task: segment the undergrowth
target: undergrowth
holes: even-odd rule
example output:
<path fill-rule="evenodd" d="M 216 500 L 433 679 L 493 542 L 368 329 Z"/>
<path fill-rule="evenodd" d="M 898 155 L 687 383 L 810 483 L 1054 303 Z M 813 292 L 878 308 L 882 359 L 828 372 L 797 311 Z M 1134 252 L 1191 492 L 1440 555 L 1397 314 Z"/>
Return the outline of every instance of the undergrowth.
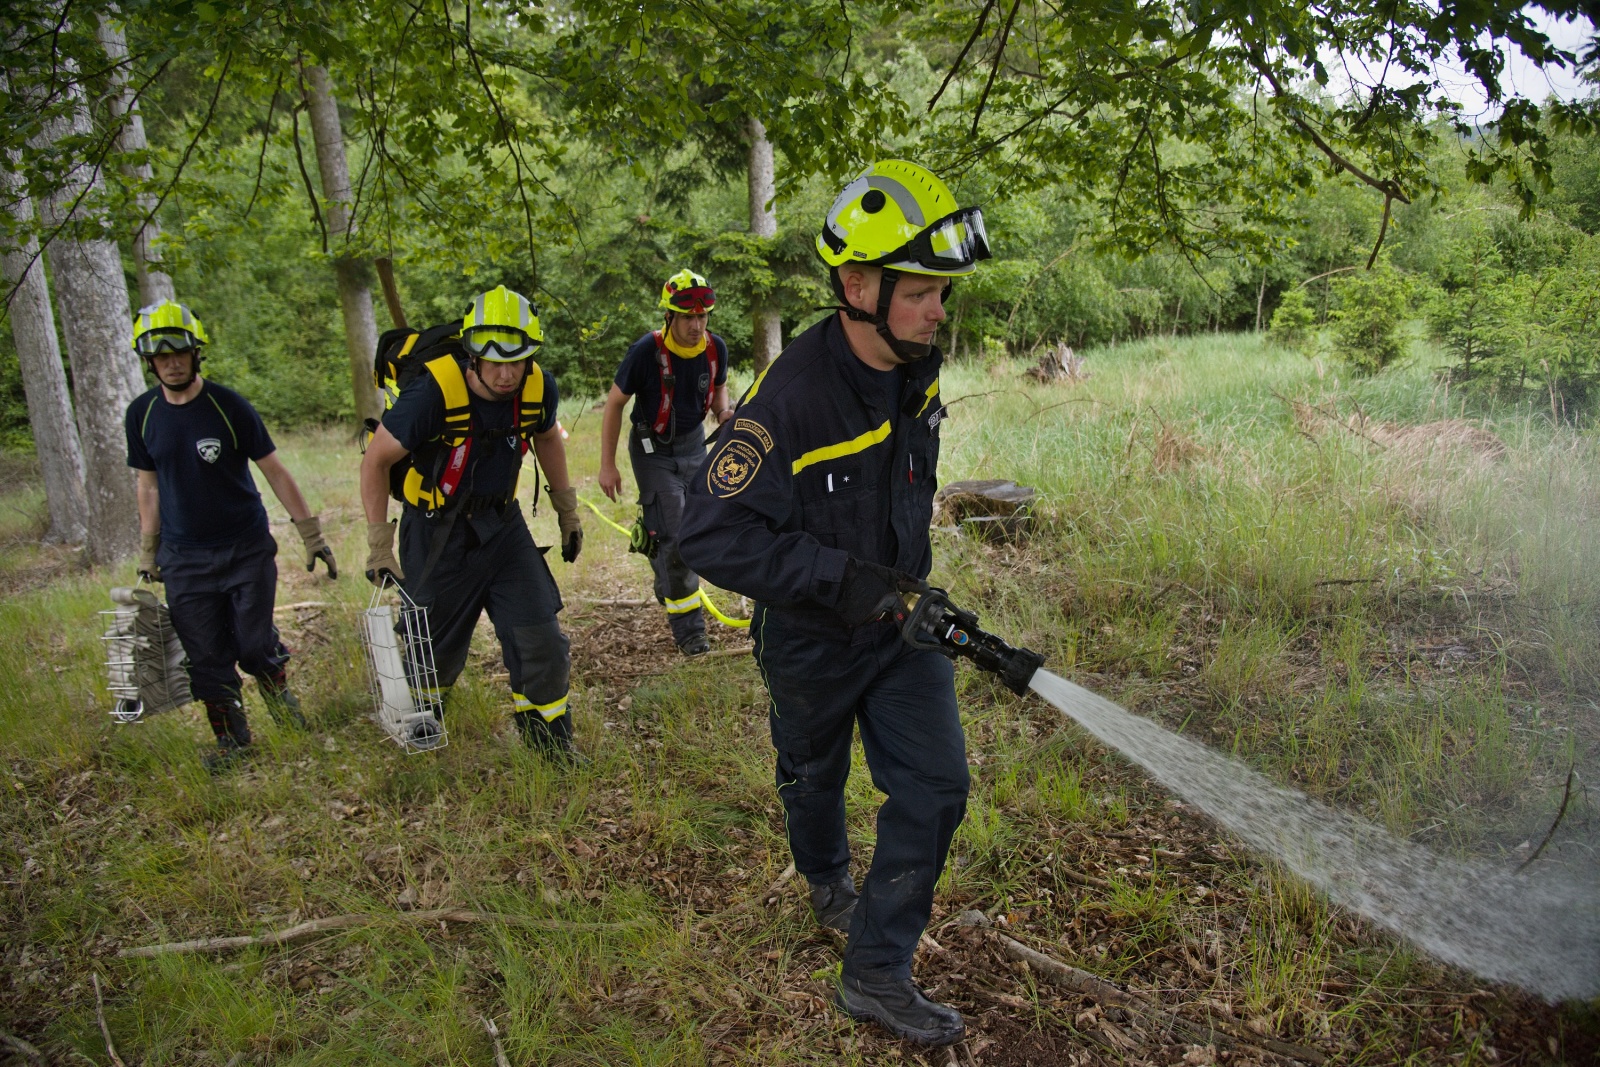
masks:
<path fill-rule="evenodd" d="M 353 613 L 367 602 L 353 444 L 330 431 L 280 442 L 345 565 L 339 581 L 307 576 L 280 508 L 280 619 L 312 730 L 280 731 L 246 692 L 262 750 L 240 774 L 208 778 L 196 758 L 208 732 L 193 708 L 118 728 L 107 717 L 97 613 L 132 570 L 81 571 L 66 552 L 35 547 L 42 499 L 26 486 L 6 497 L 0 577 L 11 594 L 0 616 L 2 1026 L 54 1055 L 106 1060 L 90 975 L 106 983 L 105 1021 L 124 1060 L 149 1064 L 492 1063 L 483 1017 L 496 1020 L 513 1064 L 945 1062 L 838 1019 L 824 1001 L 839 946 L 816 932 L 794 880 L 773 888 L 789 860 L 773 784 L 764 692 L 740 634 L 717 627 L 718 657 L 678 661 L 659 610 L 616 602 L 649 598 L 646 565 L 590 515 L 585 555 L 572 567 L 553 559 L 574 651 L 573 717 L 591 767 L 560 773 L 516 745 L 498 652 L 485 628 L 448 709 L 449 747 L 403 756 L 371 724 Z M 944 479 L 1012 477 L 1041 493 L 1029 539 L 1004 545 L 939 531 L 934 575 L 1000 635 L 1045 652 L 1051 667 L 1300 788 L 1443 848 L 1524 860 L 1552 821 L 1570 765 L 1581 769 L 1564 821 L 1538 863 L 1581 863 L 1596 836 L 1591 774 L 1597 755 L 1600 451 L 1593 434 L 1553 428 L 1530 413 L 1462 409 L 1415 364 L 1355 383 L 1249 336 L 1138 344 L 1090 353 L 1088 382 L 1055 388 L 1023 383 L 1017 365 L 955 365 L 945 372 Z M 1232 1020 L 1347 1063 L 1582 1063 L 1600 1041 L 1592 1010 L 1551 1008 L 1432 963 L 1248 855 L 1043 705 L 964 667 L 957 673 L 975 785 L 917 966 L 923 983 L 969 1015 L 971 1063 L 1271 1062 L 1259 1046 L 1188 1050 L 1003 959 L 986 936 L 953 923 L 963 909 L 981 909 L 1029 944 L 1197 1019 Z M 195 937 L 261 932 L 346 913 L 374 913 L 377 923 L 280 948 L 122 960 L 116 949 Z M 633 509 L 605 502 L 595 487 L 597 415 L 571 403 L 563 411 L 581 492 L 626 526 Z M 848 796 L 859 877 L 874 840 L 875 793 L 858 757 Z M 1505 449 L 1444 432 L 1408 446 L 1384 429 L 1447 421 L 1477 426 Z M 406 911 L 465 907 L 518 921 L 419 926 Z M 556 539 L 547 507 L 533 523 L 541 544 Z"/>

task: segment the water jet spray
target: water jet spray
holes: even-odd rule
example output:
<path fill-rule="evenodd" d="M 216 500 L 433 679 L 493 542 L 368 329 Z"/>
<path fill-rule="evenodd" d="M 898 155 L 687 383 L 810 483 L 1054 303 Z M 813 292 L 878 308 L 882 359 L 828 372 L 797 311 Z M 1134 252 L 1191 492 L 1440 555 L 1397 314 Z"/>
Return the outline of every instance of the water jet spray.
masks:
<path fill-rule="evenodd" d="M 1020 696 L 1031 690 L 1257 851 L 1277 861 L 1328 897 L 1442 959 L 1490 980 L 1512 983 L 1551 1001 L 1600 994 L 1600 889 L 1557 873 L 1532 878 L 1483 861 L 1444 856 L 1278 784 L 1239 761 L 1194 742 L 1043 669 L 1044 655 L 1012 645 L 979 627 L 977 614 L 954 606 L 944 589 L 926 587 L 908 595 L 892 616 L 911 647 L 969 659 Z"/>

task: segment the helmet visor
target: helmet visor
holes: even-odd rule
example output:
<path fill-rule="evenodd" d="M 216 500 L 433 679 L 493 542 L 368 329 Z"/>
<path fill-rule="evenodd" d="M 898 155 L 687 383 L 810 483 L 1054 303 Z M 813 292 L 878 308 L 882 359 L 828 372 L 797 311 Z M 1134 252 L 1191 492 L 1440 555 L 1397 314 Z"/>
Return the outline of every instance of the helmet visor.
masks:
<path fill-rule="evenodd" d="M 936 273 L 949 273 L 970 269 L 980 260 L 990 258 L 991 254 L 981 209 L 974 207 L 956 211 L 923 230 L 904 247 L 903 254 L 891 255 L 888 260 L 916 264 Z"/>
<path fill-rule="evenodd" d="M 179 328 L 160 328 L 147 331 L 134 339 L 134 348 L 143 357 L 150 358 L 163 354 L 192 350 L 198 346 L 198 340 L 190 331 Z"/>
<path fill-rule="evenodd" d="M 713 288 L 709 286 L 691 286 L 678 290 L 670 295 L 668 302 L 673 311 L 694 315 L 710 313 L 715 304 L 715 296 Z"/>
<path fill-rule="evenodd" d="M 472 356 L 497 362 L 513 362 L 530 357 L 537 343 L 524 331 L 513 327 L 499 326 L 469 327 L 463 334 L 463 344 Z"/>

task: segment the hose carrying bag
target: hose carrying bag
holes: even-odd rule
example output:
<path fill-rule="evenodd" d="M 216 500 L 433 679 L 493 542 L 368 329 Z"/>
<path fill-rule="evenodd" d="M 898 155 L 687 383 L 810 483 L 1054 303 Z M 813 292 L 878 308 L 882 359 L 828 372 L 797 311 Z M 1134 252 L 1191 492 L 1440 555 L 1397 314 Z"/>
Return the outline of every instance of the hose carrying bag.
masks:
<path fill-rule="evenodd" d="M 101 639 L 105 642 L 108 688 L 116 699 L 112 715 L 120 722 L 134 722 L 146 716 L 180 707 L 192 700 L 184 650 L 171 623 L 169 610 L 150 589 L 121 587 L 110 589 L 110 598 L 118 607 L 101 613 L 108 625 Z"/>

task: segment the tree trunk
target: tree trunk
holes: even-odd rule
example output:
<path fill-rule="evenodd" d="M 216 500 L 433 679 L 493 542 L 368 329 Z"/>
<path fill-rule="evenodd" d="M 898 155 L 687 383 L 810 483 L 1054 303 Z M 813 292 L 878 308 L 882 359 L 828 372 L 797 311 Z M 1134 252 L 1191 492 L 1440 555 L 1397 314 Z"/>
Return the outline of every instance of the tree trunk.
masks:
<path fill-rule="evenodd" d="M 770 239 L 777 235 L 777 219 L 775 209 L 774 155 L 763 124 L 753 116 L 748 119 L 749 147 L 748 179 L 750 231 L 753 236 Z M 752 356 L 756 372 L 760 373 L 782 350 L 781 322 L 778 310 L 770 300 L 752 308 Z"/>
<path fill-rule="evenodd" d="M 155 245 L 160 236 L 159 226 L 152 214 L 158 200 L 149 188 L 153 171 L 146 161 L 124 167 L 124 173 L 144 187 L 135 200 L 140 223 L 149 218 L 135 233 L 133 239 L 133 257 L 142 305 L 148 306 L 164 300 L 176 300 L 174 285 L 170 276 L 160 269 L 161 256 Z M 123 118 L 123 125 L 118 138 L 118 151 L 125 153 L 144 153 L 148 145 L 134 92 L 128 83 L 127 66 L 128 50 L 121 25 L 105 13 L 99 17 L 98 36 L 102 47 L 113 64 L 111 109 L 113 118 Z"/>
<path fill-rule="evenodd" d="M 319 66 L 305 66 L 306 94 L 324 200 L 323 207 L 330 239 L 339 243 L 334 249 L 336 283 L 343 317 L 357 418 L 380 418 L 384 406 L 372 378 L 372 361 L 378 340 L 371 293 L 365 261 L 352 254 L 350 239 L 354 232 L 351 188 L 337 105 L 327 70 Z"/>
<path fill-rule="evenodd" d="M 120 253 L 114 242 L 103 238 L 76 239 L 69 227 L 53 239 L 45 250 L 53 277 L 72 376 L 79 438 L 83 452 L 88 507 L 87 550 L 91 563 L 105 564 L 132 553 L 139 543 L 134 475 L 126 464 L 126 443 L 123 425 L 126 408 L 144 388 L 138 360 L 131 346 L 132 316 Z M 42 222 L 52 233 L 66 221 L 79 199 L 94 200 L 101 184 L 97 171 L 87 162 L 78 164 L 54 195 L 39 205 Z M 74 108 L 67 117 L 49 121 L 40 133 L 41 144 L 52 145 L 66 137 L 91 135 L 93 126 L 80 88 L 72 88 Z M 88 213 L 80 209 L 69 221 L 88 221 Z"/>
<path fill-rule="evenodd" d="M 24 246 L 3 256 L 3 274 L 10 294 L 8 310 L 27 403 L 31 431 L 44 480 L 50 524 L 44 540 L 48 543 L 82 543 L 87 533 L 88 507 L 84 489 L 85 469 L 49 298 L 48 286 L 36 239 L 30 237 Z M 20 173 L 4 173 L 7 197 L 20 227 L 32 224 L 34 211 L 32 201 L 27 197 Z"/>

